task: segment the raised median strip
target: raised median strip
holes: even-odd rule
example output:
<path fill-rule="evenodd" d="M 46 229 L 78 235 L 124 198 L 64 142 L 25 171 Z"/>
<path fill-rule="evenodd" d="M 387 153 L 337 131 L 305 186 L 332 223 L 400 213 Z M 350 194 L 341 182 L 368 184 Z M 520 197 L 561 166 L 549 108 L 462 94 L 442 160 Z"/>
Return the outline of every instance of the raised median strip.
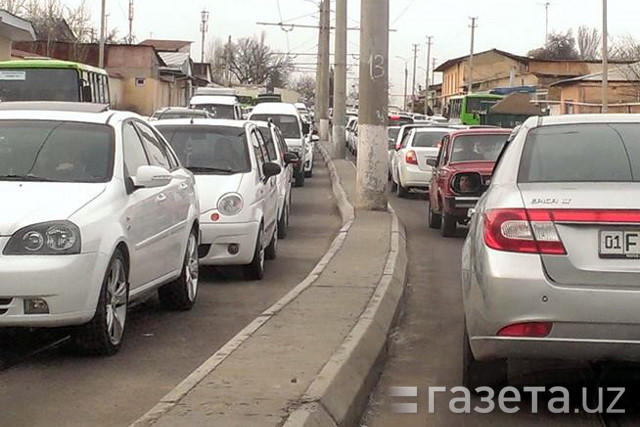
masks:
<path fill-rule="evenodd" d="M 354 424 L 365 405 L 368 394 L 377 379 L 386 351 L 387 335 L 397 315 L 404 288 L 407 261 L 404 229 L 392 212 L 359 212 L 356 216 L 348 199 L 352 192 L 344 188 L 341 181 L 348 186 L 355 181 L 355 172 L 350 165 L 331 162 L 324 147 L 319 146 L 330 171 L 334 195 L 343 219 L 343 227 L 328 251 L 306 279 L 244 329 L 137 421 L 134 426 L 220 425 L 229 426 L 342 426 Z"/>

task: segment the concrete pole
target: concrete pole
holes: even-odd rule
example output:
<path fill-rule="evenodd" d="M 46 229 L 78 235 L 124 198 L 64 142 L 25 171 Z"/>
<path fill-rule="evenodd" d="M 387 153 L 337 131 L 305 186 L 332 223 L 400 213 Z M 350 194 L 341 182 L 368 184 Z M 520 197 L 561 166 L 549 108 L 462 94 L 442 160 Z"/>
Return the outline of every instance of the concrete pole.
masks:
<path fill-rule="evenodd" d="M 549 8 L 550 4 L 551 3 L 547 2 L 544 4 L 545 8 L 545 48 L 548 44 L 549 24 Z"/>
<path fill-rule="evenodd" d="M 101 25 L 100 29 L 99 52 L 99 68 L 104 68 L 105 64 L 105 44 L 106 22 L 106 0 L 102 0 L 101 5 Z"/>
<path fill-rule="evenodd" d="M 389 19 L 389 0 L 361 0 L 360 65 L 360 103 L 356 190 L 356 208 L 361 209 L 386 211 L 388 202 L 387 183 L 388 168 L 387 139 L 388 95 Z"/>
<path fill-rule="evenodd" d="M 322 103 L 321 95 L 322 87 L 322 57 L 324 49 L 323 48 L 323 34 L 324 10 L 323 1 L 320 1 L 319 8 L 318 42 L 317 60 L 316 73 L 315 90 L 314 113 L 315 126 L 319 129 L 320 127 L 320 114 Z"/>
<path fill-rule="evenodd" d="M 427 36 L 427 49 L 426 74 L 425 98 L 424 101 L 424 113 L 426 117 L 428 111 L 428 107 L 429 85 L 431 52 L 432 40 L 433 36 Z"/>
<path fill-rule="evenodd" d="M 412 88 L 411 110 L 411 112 L 415 112 L 415 94 L 416 78 L 417 56 L 418 44 L 414 44 L 413 46 L 414 50 L 413 65 Z"/>
<path fill-rule="evenodd" d="M 471 25 L 471 43 L 470 50 L 469 65 L 468 88 L 468 93 L 471 94 L 473 90 L 473 61 L 474 53 L 475 33 L 475 29 L 477 26 L 475 23 L 478 18 L 476 17 L 471 17 L 472 24 Z"/>
<path fill-rule="evenodd" d="M 324 141 L 328 141 L 330 135 L 328 111 L 329 107 L 330 83 L 329 85 L 330 72 L 329 74 L 330 62 L 330 0 L 324 0 L 322 13 L 323 17 L 322 31 L 322 45 L 321 68 L 321 73 L 322 79 L 320 83 L 321 85 L 320 98 L 322 101 L 320 113 L 320 139 Z"/>
<path fill-rule="evenodd" d="M 408 74 L 408 69 L 407 62 L 405 59 L 405 64 L 404 75 L 405 73 L 404 82 L 404 106 L 403 111 L 407 111 L 407 94 Z"/>
<path fill-rule="evenodd" d="M 603 17 L 602 40 L 602 67 L 603 71 L 602 76 L 602 113 L 608 113 L 608 21 L 607 0 L 603 0 Z"/>
<path fill-rule="evenodd" d="M 345 135 L 346 126 L 347 66 L 347 0 L 336 0 L 336 31 L 335 35 L 334 96 L 333 123 L 333 139 L 334 149 L 333 156 L 336 158 L 344 158 L 346 154 Z"/>

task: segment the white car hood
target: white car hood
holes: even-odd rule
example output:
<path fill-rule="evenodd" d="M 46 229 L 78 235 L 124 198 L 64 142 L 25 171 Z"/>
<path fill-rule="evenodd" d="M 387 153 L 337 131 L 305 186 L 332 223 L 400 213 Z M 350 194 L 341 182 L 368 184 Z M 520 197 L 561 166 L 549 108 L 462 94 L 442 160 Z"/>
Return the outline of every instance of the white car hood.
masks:
<path fill-rule="evenodd" d="M 196 185 L 200 202 L 200 207 L 201 213 L 203 213 L 216 209 L 219 198 L 225 194 L 232 192 L 238 192 L 244 176 L 249 174 L 240 173 L 231 175 L 195 174 Z"/>
<path fill-rule="evenodd" d="M 0 209 L 0 236 L 9 236 L 19 229 L 29 225 L 49 221 L 67 219 L 78 210 L 92 201 L 105 191 L 106 184 L 65 183 L 0 181 L 0 193 L 2 200 L 2 209 Z"/>

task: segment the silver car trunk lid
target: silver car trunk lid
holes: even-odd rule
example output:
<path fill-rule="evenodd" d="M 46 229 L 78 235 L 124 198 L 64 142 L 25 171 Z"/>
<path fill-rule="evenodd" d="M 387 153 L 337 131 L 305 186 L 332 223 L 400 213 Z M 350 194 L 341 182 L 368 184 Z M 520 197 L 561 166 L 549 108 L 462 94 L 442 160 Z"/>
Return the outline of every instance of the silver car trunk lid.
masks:
<path fill-rule="evenodd" d="M 628 233 L 631 253 L 635 251 L 635 245 L 640 243 L 640 215 L 640 183 L 520 183 L 519 186 L 525 207 L 530 212 L 535 210 L 550 211 L 558 234 L 566 250 L 566 255 L 541 255 L 544 267 L 549 277 L 557 284 L 564 285 L 610 287 L 640 287 L 640 255 L 623 255 L 624 233 Z M 612 237 L 620 236 L 617 249 L 611 244 Z M 610 242 L 609 249 L 604 248 L 605 237 Z"/>

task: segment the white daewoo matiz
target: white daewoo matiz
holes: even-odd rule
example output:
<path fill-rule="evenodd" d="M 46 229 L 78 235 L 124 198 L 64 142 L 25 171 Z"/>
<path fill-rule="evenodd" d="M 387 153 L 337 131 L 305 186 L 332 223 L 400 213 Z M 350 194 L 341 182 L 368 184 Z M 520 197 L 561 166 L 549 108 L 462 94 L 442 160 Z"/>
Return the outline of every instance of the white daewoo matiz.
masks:
<path fill-rule="evenodd" d="M 269 154 L 262 135 L 255 123 L 233 120 L 182 119 L 155 122 L 155 126 L 167 139 L 182 162 L 196 177 L 201 210 L 200 221 L 202 233 L 202 240 L 199 248 L 200 264 L 205 265 L 240 265 L 244 267 L 244 274 L 248 279 L 259 280 L 263 278 L 265 259 L 275 259 L 278 240 L 278 197 L 276 175 L 281 173 L 281 166 L 269 160 Z"/>
<path fill-rule="evenodd" d="M 1 103 L 0 108 L 0 193 L 3 201 L 0 213 L 0 327 L 72 327 L 73 344 L 80 350 L 96 354 L 110 355 L 118 351 L 121 346 L 126 323 L 128 305 L 157 289 L 161 303 L 170 309 L 189 310 L 196 300 L 198 281 L 197 245 L 199 237 L 198 206 L 193 175 L 181 166 L 175 155 L 158 133 L 136 114 L 110 111 L 105 106 L 93 104 L 51 103 Z"/>

